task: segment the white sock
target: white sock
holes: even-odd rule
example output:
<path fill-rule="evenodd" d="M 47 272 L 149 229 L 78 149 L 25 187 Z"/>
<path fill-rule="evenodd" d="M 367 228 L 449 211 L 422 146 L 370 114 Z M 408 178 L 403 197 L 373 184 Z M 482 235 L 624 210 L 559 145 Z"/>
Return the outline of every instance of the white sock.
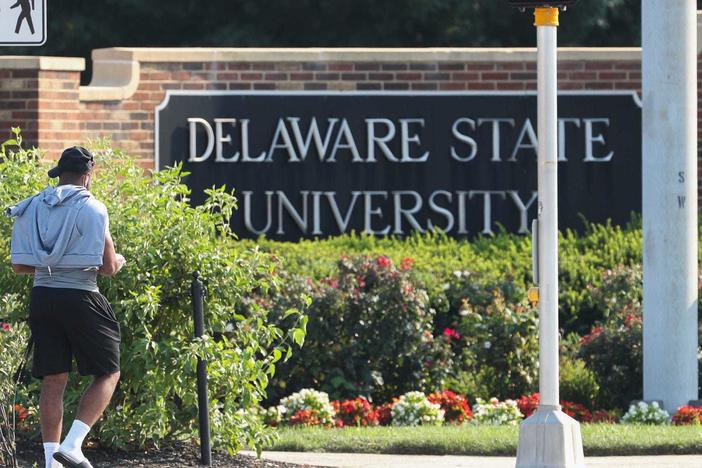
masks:
<path fill-rule="evenodd" d="M 79 462 L 82 462 L 85 458 L 81 450 L 82 443 L 90 430 L 90 427 L 81 421 L 76 419 L 73 423 L 69 432 L 64 440 L 60 445 L 60 451 L 68 454 Z"/>
<path fill-rule="evenodd" d="M 62 465 L 53 459 L 53 454 L 58 451 L 59 447 L 59 442 L 49 442 L 43 444 L 45 456 L 45 468 L 60 468 Z"/>

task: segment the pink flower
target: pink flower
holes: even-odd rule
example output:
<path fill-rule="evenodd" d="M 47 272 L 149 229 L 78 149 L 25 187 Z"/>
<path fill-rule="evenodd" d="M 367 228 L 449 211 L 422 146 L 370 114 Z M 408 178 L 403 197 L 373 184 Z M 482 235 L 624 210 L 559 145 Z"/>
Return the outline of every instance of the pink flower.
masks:
<path fill-rule="evenodd" d="M 391 261 L 388 257 L 384 256 L 379 256 L 377 260 L 377 265 L 382 268 L 386 268 L 391 266 Z"/>
<path fill-rule="evenodd" d="M 10 331 L 10 325 L 7 323 L 1 323 L 0 325 L 0 329 L 1 327 L 3 331 Z"/>
<path fill-rule="evenodd" d="M 461 338 L 461 336 L 459 332 L 454 329 L 448 327 L 446 328 L 445 328 L 442 335 L 450 339 L 455 339 L 457 340 Z"/>

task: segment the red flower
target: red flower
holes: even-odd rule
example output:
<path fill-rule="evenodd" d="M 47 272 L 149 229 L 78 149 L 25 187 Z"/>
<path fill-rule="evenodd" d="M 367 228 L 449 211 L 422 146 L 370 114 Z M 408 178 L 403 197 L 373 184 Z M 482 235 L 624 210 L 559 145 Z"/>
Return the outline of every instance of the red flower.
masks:
<path fill-rule="evenodd" d="M 392 263 L 390 259 L 388 257 L 384 256 L 379 256 L 376 261 L 378 266 L 382 268 L 386 268 L 390 267 Z"/>
<path fill-rule="evenodd" d="M 7 323 L 1 323 L 0 325 L 0 329 L 1 327 L 3 331 L 10 331 L 10 325 Z"/>
<path fill-rule="evenodd" d="M 525 395 L 521 397 L 517 400 L 517 405 L 520 411 L 524 416 L 526 418 L 530 416 L 535 412 L 538 407 L 540 400 L 540 393 L 536 392 L 529 395 Z"/>
<path fill-rule="evenodd" d="M 698 425 L 702 424 L 702 407 L 682 406 L 677 411 L 673 416 L 672 419 L 673 424 L 678 425 Z"/>
<path fill-rule="evenodd" d="M 321 425 L 321 421 L 318 415 L 318 410 L 308 410 L 299 410 L 290 418 L 289 423 L 290 426 L 316 426 Z"/>
<path fill-rule="evenodd" d="M 336 411 L 337 427 L 356 426 L 354 427 L 378 425 L 378 415 L 371 404 L 364 397 L 359 397 L 349 400 L 331 402 Z"/>
<path fill-rule="evenodd" d="M 328 286 L 332 288 L 337 288 L 339 284 L 337 279 L 331 278 L 323 278 L 323 279 L 319 281 L 323 284 Z"/>
<path fill-rule="evenodd" d="M 414 264 L 414 260 L 408 257 L 406 257 L 401 260 L 400 269 L 403 270 L 410 270 Z"/>
<path fill-rule="evenodd" d="M 445 412 L 445 420 L 450 423 L 455 423 L 459 424 L 465 421 L 473 418 L 473 414 L 466 398 L 449 390 L 445 390 L 443 391 L 430 394 L 427 398 L 431 403 L 439 404 Z"/>
<path fill-rule="evenodd" d="M 597 326 L 592 328 L 589 334 L 583 336 L 580 340 L 580 344 L 583 345 L 587 344 L 591 342 L 599 336 L 604 330 L 605 329 L 601 326 Z"/>
<path fill-rule="evenodd" d="M 461 338 L 461 334 L 457 331 L 454 329 L 448 327 L 446 328 L 445 328 L 442 335 L 450 339 L 455 339 L 457 340 Z"/>
<path fill-rule="evenodd" d="M 391 412 L 392 408 L 399 399 L 395 398 L 390 402 L 382 405 L 376 408 L 376 411 L 375 411 L 378 422 L 381 426 L 386 426 L 390 425 L 392 418 L 392 414 Z"/>
<path fill-rule="evenodd" d="M 592 415 L 590 411 L 582 404 L 565 401 L 560 402 L 564 413 L 580 422 L 592 422 Z"/>
<path fill-rule="evenodd" d="M 617 415 L 613 412 L 602 410 L 597 410 L 592 413 L 592 417 L 591 422 L 594 423 L 608 423 L 612 424 L 616 423 L 617 419 Z"/>
<path fill-rule="evenodd" d="M 15 412 L 19 421 L 19 422 L 23 422 L 27 417 L 29 414 L 27 410 L 18 404 L 15 404 Z"/>
<path fill-rule="evenodd" d="M 625 320 L 625 324 L 628 328 L 629 327 L 633 326 L 634 324 L 641 323 L 642 319 L 641 318 L 631 313 L 630 313 L 626 315 Z"/>
<path fill-rule="evenodd" d="M 561 400 L 560 403 L 563 412 L 573 418 L 581 422 L 591 422 L 593 417 L 589 410 L 582 404 Z M 525 417 L 531 416 L 537 409 L 540 403 L 540 394 L 538 392 L 520 397 L 517 401 L 517 405 L 519 409 Z"/>

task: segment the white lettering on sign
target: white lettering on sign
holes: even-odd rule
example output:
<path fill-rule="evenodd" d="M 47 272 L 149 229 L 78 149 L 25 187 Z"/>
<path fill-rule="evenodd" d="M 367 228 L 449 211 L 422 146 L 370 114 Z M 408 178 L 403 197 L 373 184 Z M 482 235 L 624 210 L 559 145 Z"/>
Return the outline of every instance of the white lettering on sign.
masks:
<path fill-rule="evenodd" d="M 612 158 L 615 152 L 611 151 L 604 156 L 596 157 L 594 154 L 593 144 L 597 143 L 605 146 L 605 139 L 603 134 L 593 135 L 594 131 L 592 127 L 596 124 L 603 124 L 608 128 L 610 124 L 610 120 L 607 118 L 584 118 L 585 128 L 585 143 L 586 153 L 584 161 L 587 162 L 609 162 Z"/>
<path fill-rule="evenodd" d="M 303 191 L 293 196 L 282 191 L 266 191 L 258 195 L 251 191 L 243 191 L 243 216 L 246 229 L 257 235 L 275 234 L 284 235 L 291 230 L 322 236 L 321 226 L 326 225 L 324 217 L 330 214 L 339 233 L 347 232 L 349 226 L 354 218 L 362 220 L 363 232 L 376 235 L 398 234 L 403 235 L 409 232 L 439 229 L 446 233 L 469 234 L 467 224 L 469 211 L 480 213 L 482 217 L 482 228 L 479 232 L 486 235 L 494 234 L 495 222 L 493 218 L 493 208 L 496 203 L 504 204 L 520 221 L 520 233 L 528 233 L 528 212 L 538 199 L 536 191 L 521 194 L 517 191 L 479 190 L 450 192 L 445 190 L 435 190 L 425 200 L 419 192 L 412 190 L 384 191 L 352 191 L 350 200 L 343 204 L 339 202 L 339 194 L 334 191 Z M 263 226 L 255 226 L 252 221 L 254 213 L 259 213 L 263 210 L 267 214 Z M 422 211 L 426 204 L 428 211 Z M 444 223 L 437 223 L 440 218 Z"/>
<path fill-rule="evenodd" d="M 349 120 L 335 117 L 327 118 L 322 127 L 315 117 L 306 122 L 298 117 L 279 118 L 265 150 L 253 158 L 250 154 L 250 119 L 238 119 L 234 117 L 215 118 L 212 123 L 201 117 L 191 117 L 187 119 L 189 129 L 189 162 L 199 163 L 206 161 L 215 153 L 215 163 L 256 163 L 283 160 L 290 163 L 303 163 L 311 153 L 315 153 L 319 162 L 336 163 L 343 157 L 354 163 L 376 163 L 382 160 L 394 163 L 425 163 L 431 156 L 431 152 L 422 147 L 422 131 L 428 126 L 423 118 L 403 118 L 396 121 L 382 117 L 367 118 L 363 120 L 364 135 L 354 135 Z M 481 144 L 485 146 L 491 163 L 514 162 L 529 153 L 535 158 L 538 145 L 537 136 L 531 119 L 483 118 L 460 117 L 453 122 L 446 137 L 452 141 L 447 157 L 463 163 L 474 161 L 481 155 Z M 605 130 L 610 127 L 610 118 L 571 118 L 558 119 L 558 159 L 560 163 L 576 157 L 585 162 L 610 162 L 616 153 L 608 148 Z M 578 133 L 583 143 L 584 152 L 567 154 L 568 134 Z M 484 126 L 489 133 L 489 137 L 485 143 L 479 139 L 480 131 Z M 508 155 L 503 154 L 502 142 L 511 142 Z M 359 142 L 365 142 L 365 155 L 359 151 Z M 393 146 L 400 150 L 396 155 Z"/>
<path fill-rule="evenodd" d="M 308 128 L 307 136 L 303 139 L 299 123 L 301 119 L 296 117 L 286 118 L 290 123 L 300 156 L 300 160 L 304 161 L 309 151 L 312 140 L 313 141 L 320 161 L 323 161 L 326 156 L 327 149 L 329 145 L 334 128 L 339 119 L 333 118 L 328 119 L 328 123 L 327 130 L 323 140 L 318 126 L 316 118 L 312 118 L 311 122 Z"/>
<path fill-rule="evenodd" d="M 508 124 L 512 127 L 515 127 L 515 119 L 495 118 L 482 118 L 478 120 L 478 127 L 485 123 L 492 123 L 492 156 L 491 161 L 496 162 L 500 162 L 500 142 L 501 138 L 500 129 L 500 124 L 504 123 Z"/>
<path fill-rule="evenodd" d="M 459 126 L 462 124 L 467 124 L 470 129 L 474 131 L 476 128 L 475 121 L 468 118 L 460 118 L 455 121 L 452 127 L 452 134 L 455 138 L 464 143 L 470 148 L 470 152 L 463 156 L 458 153 L 455 146 L 451 146 L 451 157 L 462 162 L 468 162 L 472 160 L 477 156 L 478 146 L 476 141 L 471 137 L 460 132 Z M 499 141 L 498 143 L 498 149 L 499 147 Z"/>
<path fill-rule="evenodd" d="M 207 120 L 200 118 L 188 118 L 190 138 L 190 144 L 189 146 L 190 150 L 188 162 L 202 162 L 208 159 L 210 156 L 214 147 L 214 133 L 211 126 Z M 197 153 L 197 126 L 199 125 L 204 128 L 207 136 L 207 143 L 206 148 L 203 154 L 198 156 Z"/>

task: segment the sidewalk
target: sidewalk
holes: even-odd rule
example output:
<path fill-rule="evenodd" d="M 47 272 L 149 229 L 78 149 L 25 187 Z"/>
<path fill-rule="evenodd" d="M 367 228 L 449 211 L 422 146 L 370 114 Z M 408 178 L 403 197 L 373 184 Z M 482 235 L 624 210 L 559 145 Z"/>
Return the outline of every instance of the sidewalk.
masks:
<path fill-rule="evenodd" d="M 283 452 L 263 452 L 263 458 L 267 460 L 327 467 L 374 468 L 515 468 L 515 458 L 507 457 L 434 456 L 392 455 L 333 453 Z M 702 467 L 702 455 L 680 455 L 678 456 L 643 456 L 613 457 L 586 457 L 586 467 L 629 468 L 665 468 L 669 467 L 696 468 Z M 255 456 L 255 452 L 241 452 L 243 453 Z"/>

